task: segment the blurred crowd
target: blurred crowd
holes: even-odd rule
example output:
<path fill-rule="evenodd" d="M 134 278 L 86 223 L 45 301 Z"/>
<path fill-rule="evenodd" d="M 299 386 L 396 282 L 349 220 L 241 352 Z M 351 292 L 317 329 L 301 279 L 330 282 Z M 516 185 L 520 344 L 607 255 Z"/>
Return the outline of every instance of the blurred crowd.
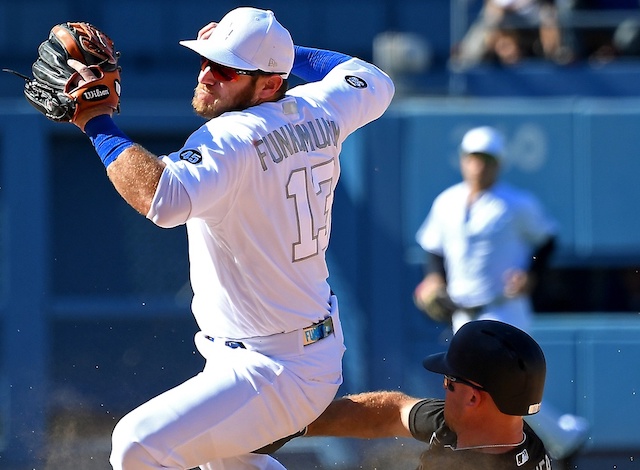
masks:
<path fill-rule="evenodd" d="M 465 35 L 452 51 L 452 64 L 462 68 L 484 63 L 512 65 L 530 58 L 543 58 L 559 64 L 566 64 L 579 60 L 603 62 L 623 57 L 640 56 L 640 0 L 485 0 Z"/>

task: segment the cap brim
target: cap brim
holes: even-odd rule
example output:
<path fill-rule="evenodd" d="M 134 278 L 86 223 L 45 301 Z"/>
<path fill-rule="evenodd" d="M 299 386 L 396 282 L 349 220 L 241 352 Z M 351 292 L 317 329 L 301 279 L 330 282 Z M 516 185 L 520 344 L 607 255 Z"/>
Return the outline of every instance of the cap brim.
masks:
<path fill-rule="evenodd" d="M 453 375 L 453 372 L 449 366 L 446 360 L 446 352 L 431 355 L 425 358 L 422 363 L 424 368 L 432 372 L 442 374 L 446 374 Z"/>
<path fill-rule="evenodd" d="M 461 152 L 463 156 L 466 155 L 485 155 L 490 157 L 497 161 L 501 161 L 502 160 L 502 156 L 494 152 L 488 150 L 482 149 L 476 149 L 466 150 L 462 149 Z"/>
<path fill-rule="evenodd" d="M 241 59 L 227 49 L 219 47 L 217 41 L 207 40 L 183 40 L 178 43 L 194 51 L 200 55 L 216 63 L 239 70 L 257 70 L 256 67 Z"/>

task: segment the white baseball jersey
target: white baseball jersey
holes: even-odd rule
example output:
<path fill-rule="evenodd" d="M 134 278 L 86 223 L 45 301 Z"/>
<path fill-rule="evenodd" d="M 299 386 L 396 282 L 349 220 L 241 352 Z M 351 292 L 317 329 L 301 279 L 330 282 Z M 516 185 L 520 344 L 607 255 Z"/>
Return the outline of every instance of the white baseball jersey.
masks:
<path fill-rule="evenodd" d="M 447 189 L 436 198 L 427 217 L 417 233 L 416 239 L 424 250 L 444 256 L 447 275 L 447 290 L 453 301 L 465 307 L 472 307 L 489 304 L 503 295 L 505 274 L 511 269 L 528 270 L 533 250 L 556 232 L 556 223 L 546 215 L 537 199 L 531 194 L 503 183 L 497 183 L 478 198 L 471 206 L 467 206 L 470 189 L 466 183 L 462 182 Z"/>
<path fill-rule="evenodd" d="M 192 309 L 201 330 L 212 335 L 233 338 L 264 336 L 297 330 L 328 316 L 330 292 L 325 255 L 330 236 L 332 203 L 340 172 L 339 152 L 346 137 L 365 124 L 380 117 L 390 103 L 395 89 L 389 77 L 374 66 L 358 59 L 351 59 L 334 68 L 322 81 L 296 86 L 279 102 L 264 103 L 241 112 L 229 112 L 209 121 L 189 137 L 183 148 L 162 158 L 167 165 L 159 183 L 148 217 L 160 226 L 171 227 L 186 223 L 189 241 L 190 275 L 194 294 Z"/>

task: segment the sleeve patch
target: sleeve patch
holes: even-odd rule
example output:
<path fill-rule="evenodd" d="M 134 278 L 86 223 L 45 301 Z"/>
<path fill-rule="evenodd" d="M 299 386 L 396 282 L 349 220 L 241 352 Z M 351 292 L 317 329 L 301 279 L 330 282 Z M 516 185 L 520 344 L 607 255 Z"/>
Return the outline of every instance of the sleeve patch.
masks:
<path fill-rule="evenodd" d="M 356 76 L 351 75 L 347 75 L 346 77 L 345 75 L 345 81 L 351 86 L 355 88 L 359 88 L 362 89 L 367 87 L 368 86 L 366 82 L 362 79 Z"/>
<path fill-rule="evenodd" d="M 190 149 L 182 150 L 179 155 L 180 159 L 192 164 L 199 164 L 202 160 L 202 156 L 198 150 Z"/>

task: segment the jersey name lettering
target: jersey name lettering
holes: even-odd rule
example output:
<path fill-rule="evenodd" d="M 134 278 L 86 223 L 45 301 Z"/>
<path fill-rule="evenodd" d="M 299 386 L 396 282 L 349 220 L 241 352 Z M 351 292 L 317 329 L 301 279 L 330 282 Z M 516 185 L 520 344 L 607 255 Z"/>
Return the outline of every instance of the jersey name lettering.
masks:
<path fill-rule="evenodd" d="M 273 163 L 279 163 L 290 156 L 300 152 L 310 152 L 330 146 L 337 146 L 340 133 L 340 130 L 335 121 L 322 118 L 300 124 L 289 124 L 271 132 L 265 136 L 255 141 L 254 145 L 263 171 L 268 171 L 267 161 L 268 157 Z"/>

